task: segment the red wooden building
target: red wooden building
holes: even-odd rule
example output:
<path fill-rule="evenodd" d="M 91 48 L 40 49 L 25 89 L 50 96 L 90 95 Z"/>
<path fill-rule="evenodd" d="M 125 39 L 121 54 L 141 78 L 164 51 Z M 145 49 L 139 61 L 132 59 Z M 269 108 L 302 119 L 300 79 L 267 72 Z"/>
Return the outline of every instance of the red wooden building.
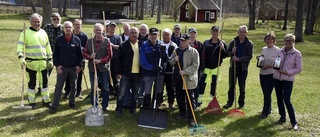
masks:
<path fill-rule="evenodd" d="M 216 3 L 212 0 L 183 0 L 181 4 L 180 4 L 178 8 L 179 12 L 179 21 L 198 22 L 216 22 L 217 20 L 217 12 L 221 10 L 220 9 Z"/>

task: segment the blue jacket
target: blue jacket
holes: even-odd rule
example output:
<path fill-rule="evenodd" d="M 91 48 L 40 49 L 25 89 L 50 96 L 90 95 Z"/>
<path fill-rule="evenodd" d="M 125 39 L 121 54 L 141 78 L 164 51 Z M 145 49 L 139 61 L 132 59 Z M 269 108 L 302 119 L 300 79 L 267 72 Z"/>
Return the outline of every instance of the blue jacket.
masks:
<path fill-rule="evenodd" d="M 81 50 L 81 42 L 79 38 L 73 34 L 70 41 L 68 42 L 66 39 L 64 34 L 57 37 L 55 42 L 53 56 L 53 62 L 56 67 L 60 65 L 64 67 L 70 68 L 78 66 L 80 66 L 81 68 L 82 64 L 83 56 Z"/>
<path fill-rule="evenodd" d="M 152 70 L 159 65 L 160 53 L 161 55 L 161 65 L 162 69 L 161 71 L 161 75 L 164 75 L 166 71 L 167 62 L 168 60 L 168 56 L 166 52 L 160 52 L 160 45 L 164 43 L 161 41 L 157 41 L 155 46 L 149 41 L 151 40 L 146 40 L 148 41 L 143 42 L 140 49 L 140 60 L 141 70 L 142 76 L 157 76 L 157 73 L 153 71 Z"/>

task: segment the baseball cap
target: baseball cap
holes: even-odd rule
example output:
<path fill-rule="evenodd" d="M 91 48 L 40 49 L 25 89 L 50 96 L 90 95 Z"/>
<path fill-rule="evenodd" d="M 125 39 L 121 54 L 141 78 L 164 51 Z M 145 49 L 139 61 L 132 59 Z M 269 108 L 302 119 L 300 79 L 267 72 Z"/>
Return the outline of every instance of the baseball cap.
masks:
<path fill-rule="evenodd" d="M 111 22 L 110 20 L 106 20 L 105 23 L 107 27 Z"/>
<path fill-rule="evenodd" d="M 193 32 L 197 33 L 197 32 L 196 28 L 190 28 L 189 31 L 189 33 Z"/>
<path fill-rule="evenodd" d="M 190 38 L 191 37 L 187 34 L 183 34 L 180 38 L 180 40 L 184 41 L 185 40 L 189 40 Z"/>
<path fill-rule="evenodd" d="M 212 31 L 215 30 L 219 31 L 220 30 L 218 26 L 213 26 L 211 29 Z"/>
<path fill-rule="evenodd" d="M 174 29 L 178 28 L 181 29 L 181 25 L 180 24 L 176 24 L 175 26 L 174 24 Z"/>
<path fill-rule="evenodd" d="M 112 25 L 117 26 L 115 22 L 111 22 L 107 25 Z"/>
<path fill-rule="evenodd" d="M 61 17 L 59 13 L 52 13 L 51 17 Z"/>
<path fill-rule="evenodd" d="M 149 34 L 158 34 L 158 29 L 156 28 L 150 28 L 149 30 Z"/>

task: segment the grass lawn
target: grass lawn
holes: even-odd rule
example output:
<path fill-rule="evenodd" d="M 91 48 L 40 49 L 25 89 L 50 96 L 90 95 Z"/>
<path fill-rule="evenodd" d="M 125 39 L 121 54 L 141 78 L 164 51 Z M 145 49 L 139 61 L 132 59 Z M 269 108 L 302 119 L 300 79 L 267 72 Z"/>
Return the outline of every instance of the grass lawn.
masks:
<path fill-rule="evenodd" d="M 110 115 L 105 118 L 105 125 L 101 127 L 88 127 L 84 125 L 85 114 L 87 108 L 92 106 L 78 99 L 76 100 L 77 110 L 71 110 L 69 109 L 67 100 L 62 100 L 61 105 L 58 109 L 58 113 L 50 115 L 47 108 L 41 108 L 34 110 L 26 110 L 12 109 L 12 106 L 19 105 L 20 101 L 21 83 L 21 71 L 18 59 L 17 60 L 16 49 L 18 38 L 24 22 L 29 23 L 24 17 L 15 15 L 10 17 L 4 15 L 0 15 L 0 36 L 2 39 L 0 42 L 0 57 L 1 61 L 0 70 L 0 136 L 77 136 L 143 136 L 147 137 L 152 136 L 189 136 L 189 127 L 186 120 L 177 121 L 175 118 L 178 114 L 178 110 L 168 110 L 169 114 L 169 121 L 168 128 L 164 130 L 159 130 L 143 128 L 137 126 L 137 122 L 138 116 L 133 117 L 129 115 L 129 111 L 125 110 L 122 118 L 116 118 L 114 110 L 116 106 L 115 100 L 110 101 Z M 291 126 L 287 115 L 287 122 L 283 125 L 273 125 L 279 118 L 276 102 L 275 92 L 272 95 L 272 114 L 267 118 L 262 120 L 258 118 L 259 114 L 262 109 L 263 101 L 263 97 L 259 82 L 259 69 L 255 66 L 256 60 L 252 59 L 247 80 L 245 118 L 229 118 L 226 113 L 229 110 L 224 110 L 224 114 L 220 116 L 216 116 L 205 114 L 201 111 L 197 111 L 196 114 L 199 125 L 205 126 L 208 130 L 206 134 L 197 136 L 228 136 L 232 137 L 283 136 L 320 136 L 320 109 L 318 100 L 319 98 L 319 76 L 320 61 L 318 58 L 320 54 L 319 44 L 320 44 L 319 34 L 310 36 L 304 36 L 304 43 L 297 43 L 296 48 L 301 51 L 303 58 L 303 71 L 296 78 L 291 99 L 295 109 L 296 115 L 300 128 L 297 132 L 290 130 Z M 266 33 L 273 30 L 278 38 L 277 46 L 282 47 L 283 43 L 282 39 L 285 34 L 294 32 L 294 22 L 289 22 L 287 31 L 283 31 L 278 28 L 277 22 L 270 21 L 269 23 L 260 23 L 256 25 L 256 30 L 249 31 L 248 38 L 252 40 L 254 44 L 254 56 L 258 55 L 264 45 L 263 39 Z M 248 24 L 248 18 L 228 18 L 224 20 L 225 24 L 223 38 L 228 44 L 237 34 L 237 27 L 243 24 Z M 229 58 L 226 58 L 222 66 L 222 76 L 218 86 L 217 94 L 221 106 L 225 104 L 227 100 Z M 203 41 L 210 37 L 210 28 L 218 23 L 179 23 L 184 26 L 197 28 L 199 33 L 198 40 Z M 156 18 L 148 18 L 140 22 L 146 23 L 151 27 L 156 27 L 162 30 L 167 27 L 172 28 L 177 23 L 169 19 L 162 19 L 163 24 L 155 24 Z M 51 100 L 53 97 L 54 86 L 56 82 L 56 71 L 54 71 L 49 80 L 49 87 L 51 94 Z M 83 30 L 90 36 L 93 28 L 93 24 L 83 24 Z M 207 86 L 203 108 L 209 103 L 209 87 Z M 89 93 L 83 81 L 84 97 Z M 41 98 L 37 97 L 38 106 L 41 106 Z M 89 76 L 86 69 L 87 82 Z"/>

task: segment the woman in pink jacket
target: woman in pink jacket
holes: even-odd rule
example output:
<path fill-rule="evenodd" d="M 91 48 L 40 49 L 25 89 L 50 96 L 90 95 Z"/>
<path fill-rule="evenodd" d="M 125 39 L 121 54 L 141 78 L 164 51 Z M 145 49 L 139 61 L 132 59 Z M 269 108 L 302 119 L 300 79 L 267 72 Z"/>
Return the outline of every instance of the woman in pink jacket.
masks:
<path fill-rule="evenodd" d="M 276 70 L 273 75 L 274 79 L 274 84 L 277 98 L 277 102 L 280 116 L 281 116 L 279 120 L 277 122 L 278 124 L 282 124 L 286 122 L 286 117 L 284 104 L 285 104 L 289 115 L 290 121 L 294 130 L 298 130 L 298 127 L 293 106 L 292 105 L 290 97 L 292 92 L 293 84 L 295 78 L 295 74 L 297 74 L 301 72 L 302 68 L 302 57 L 301 52 L 294 48 L 295 40 L 295 36 L 292 34 L 288 34 L 284 36 L 284 39 L 285 45 L 277 54 L 277 56 L 275 61 L 275 65 L 274 65 Z M 280 58 L 281 60 L 279 66 L 279 68 L 277 65 Z"/>

